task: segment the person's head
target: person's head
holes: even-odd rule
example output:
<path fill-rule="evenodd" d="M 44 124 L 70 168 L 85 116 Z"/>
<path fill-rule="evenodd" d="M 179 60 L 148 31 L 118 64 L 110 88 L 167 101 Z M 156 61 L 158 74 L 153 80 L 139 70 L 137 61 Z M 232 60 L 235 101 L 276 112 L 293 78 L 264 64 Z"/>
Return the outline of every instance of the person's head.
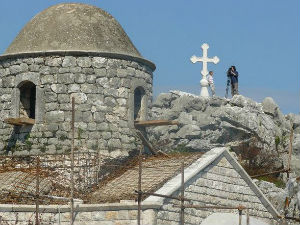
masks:
<path fill-rule="evenodd" d="M 213 71 L 209 71 L 209 75 L 213 76 Z"/>
<path fill-rule="evenodd" d="M 236 71 L 236 67 L 235 66 L 231 66 L 231 69 L 234 71 Z"/>

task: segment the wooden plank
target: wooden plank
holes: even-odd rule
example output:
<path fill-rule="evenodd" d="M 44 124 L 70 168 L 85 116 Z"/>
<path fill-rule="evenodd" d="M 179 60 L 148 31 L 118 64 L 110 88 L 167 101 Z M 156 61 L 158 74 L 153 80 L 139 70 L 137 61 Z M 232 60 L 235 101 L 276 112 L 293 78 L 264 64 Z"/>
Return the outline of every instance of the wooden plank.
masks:
<path fill-rule="evenodd" d="M 29 125 L 34 125 L 35 124 L 35 120 L 31 118 L 26 118 L 22 117 L 21 119 L 20 117 L 20 121 L 22 124 Z"/>
<path fill-rule="evenodd" d="M 134 122 L 135 126 L 144 126 L 142 127 L 151 126 L 157 126 L 172 125 L 176 125 L 180 124 L 176 121 L 162 120 L 149 120 L 147 121 L 136 121 Z"/>
<path fill-rule="evenodd" d="M 20 126 L 23 124 L 21 123 L 17 120 L 15 119 L 17 118 L 6 118 L 8 119 L 4 119 L 4 122 L 8 124 L 19 126 Z"/>
<path fill-rule="evenodd" d="M 137 134 L 141 140 L 143 145 L 147 147 L 148 147 L 148 148 L 152 154 L 157 155 L 159 155 L 160 154 L 168 157 L 169 156 L 165 153 L 159 150 L 154 149 L 150 142 L 145 138 L 141 131 L 137 130 L 136 131 Z"/>
<path fill-rule="evenodd" d="M 137 135 L 138 135 L 142 142 L 144 146 L 148 147 L 148 148 L 152 154 L 157 155 L 158 153 L 159 152 L 152 147 L 152 146 L 147 140 L 144 136 L 141 131 L 137 130 L 136 131 Z"/>
<path fill-rule="evenodd" d="M 30 118 L 25 118 L 21 117 L 23 118 L 8 118 L 4 120 L 5 123 L 18 126 L 27 125 L 33 125 L 35 124 L 35 120 Z"/>

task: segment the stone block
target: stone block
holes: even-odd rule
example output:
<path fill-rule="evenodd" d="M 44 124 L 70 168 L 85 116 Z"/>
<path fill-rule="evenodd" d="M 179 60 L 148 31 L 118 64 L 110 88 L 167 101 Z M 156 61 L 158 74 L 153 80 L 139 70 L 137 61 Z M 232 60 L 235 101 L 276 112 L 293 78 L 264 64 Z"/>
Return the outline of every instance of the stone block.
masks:
<path fill-rule="evenodd" d="M 59 74 L 57 78 L 57 82 L 59 83 L 66 84 L 70 84 L 74 83 L 75 79 L 75 75 L 72 73 L 67 73 L 65 74 Z"/>
<path fill-rule="evenodd" d="M 22 62 L 29 65 L 34 64 L 34 59 L 32 58 L 25 58 L 21 61 L 24 61 Z"/>
<path fill-rule="evenodd" d="M 58 106 L 60 106 L 56 103 L 53 102 L 49 103 L 45 103 L 45 111 L 53 111 L 58 110 Z"/>
<path fill-rule="evenodd" d="M 89 123 L 88 124 L 87 130 L 88 129 L 90 131 L 95 131 L 97 128 L 97 124 L 95 122 L 91 122 Z"/>
<path fill-rule="evenodd" d="M 96 79 L 96 83 L 103 87 L 104 88 L 109 88 L 109 79 L 107 77 L 104 77 Z"/>
<path fill-rule="evenodd" d="M 115 69 L 109 69 L 111 70 L 107 70 L 107 74 L 105 75 L 109 78 L 112 78 L 117 76 L 117 70 Z"/>
<path fill-rule="evenodd" d="M 90 84 L 94 84 L 96 81 L 96 75 L 87 75 L 86 78 L 86 82 Z"/>
<path fill-rule="evenodd" d="M 62 74 L 65 73 L 69 73 L 70 72 L 70 68 L 66 68 L 62 67 L 64 68 L 59 68 L 58 73 Z"/>
<path fill-rule="evenodd" d="M 107 75 L 107 70 L 104 68 L 100 68 L 102 69 L 94 69 L 94 74 L 98 77 L 106 77 Z"/>
<path fill-rule="evenodd" d="M 15 87 L 15 77 L 11 76 L 9 77 L 3 77 L 2 80 L 3 87 L 7 87 L 7 88 L 11 87 Z"/>
<path fill-rule="evenodd" d="M 59 103 L 70 103 L 70 96 L 67 94 L 58 94 L 57 97 Z"/>
<path fill-rule="evenodd" d="M 50 87 L 53 92 L 58 93 L 67 93 L 67 85 L 63 84 L 51 84 L 51 85 Z"/>
<path fill-rule="evenodd" d="M 69 85 L 68 86 L 68 93 L 75 93 L 80 92 L 80 88 L 81 90 L 80 85 L 76 84 L 71 84 Z"/>
<path fill-rule="evenodd" d="M 72 56 L 65 56 L 65 58 L 64 58 L 62 63 L 62 67 L 75 67 L 76 65 L 76 58 Z"/>
<path fill-rule="evenodd" d="M 104 102 L 105 105 L 109 107 L 115 107 L 117 102 L 116 102 L 115 98 L 111 97 L 105 97 Z"/>
<path fill-rule="evenodd" d="M 128 70 L 126 69 L 120 68 L 122 69 L 117 69 L 117 77 L 124 78 L 124 77 L 128 77 L 129 73 L 128 75 Z"/>
<path fill-rule="evenodd" d="M 64 112 L 62 111 L 50 111 L 52 112 L 47 112 L 45 116 L 47 121 L 50 123 L 61 122 L 65 121 L 64 120 Z"/>
<path fill-rule="evenodd" d="M 85 83 L 86 79 L 86 75 L 82 74 L 75 74 L 75 82 L 81 84 L 81 83 Z"/>
<path fill-rule="evenodd" d="M 105 88 L 103 91 L 104 96 L 110 96 L 116 98 L 116 97 L 120 97 L 118 94 L 118 90 L 115 89 L 117 88 Z"/>
<path fill-rule="evenodd" d="M 27 64 L 25 63 L 21 63 L 20 66 L 21 72 L 27 72 L 29 68 Z"/>
<path fill-rule="evenodd" d="M 45 94 L 44 98 L 46 103 L 49 102 L 56 102 L 58 98 L 58 95 L 56 93 L 52 92 L 50 92 L 46 91 Z"/>
<path fill-rule="evenodd" d="M 35 72 L 39 72 L 40 68 L 40 65 L 32 64 L 33 65 L 29 65 L 29 71 Z"/>
<path fill-rule="evenodd" d="M 118 59 L 108 59 L 107 62 L 107 67 L 109 67 L 111 69 L 115 69 L 119 68 L 120 64 Z"/>
<path fill-rule="evenodd" d="M 95 85 L 93 84 L 81 84 L 81 91 L 84 93 L 101 93 L 100 89 Z"/>
<path fill-rule="evenodd" d="M 82 68 L 81 73 L 83 73 L 85 76 L 88 75 L 94 74 L 94 72 L 93 68 Z"/>
<path fill-rule="evenodd" d="M 71 73 L 80 73 L 82 70 L 82 68 L 80 67 L 71 67 L 70 70 Z"/>
<path fill-rule="evenodd" d="M 100 123 L 97 123 L 97 130 L 102 131 L 106 131 L 110 129 L 108 123 L 104 122 Z"/>
<path fill-rule="evenodd" d="M 50 74 L 50 67 L 48 66 L 41 66 L 39 71 L 40 73 L 45 75 Z"/>
<path fill-rule="evenodd" d="M 0 69 L 0 76 L 2 77 L 6 76 L 10 74 L 10 72 L 8 68 L 4 69 Z"/>
<path fill-rule="evenodd" d="M 105 119 L 105 114 L 102 112 L 95 112 L 94 115 L 94 121 L 97 122 L 103 122 Z"/>
<path fill-rule="evenodd" d="M 107 60 L 106 58 L 102 57 L 93 57 L 92 60 L 92 66 L 95 68 L 101 68 L 106 66 Z"/>
<path fill-rule="evenodd" d="M 10 74 L 17 74 L 21 72 L 22 72 L 22 70 L 20 66 L 21 65 L 14 65 L 10 67 Z"/>
<path fill-rule="evenodd" d="M 122 146 L 121 141 L 120 143 L 120 139 L 112 139 L 108 140 L 108 147 L 113 149 L 117 148 L 121 148 Z"/>
<path fill-rule="evenodd" d="M 119 106 L 126 106 L 127 105 L 127 101 L 126 98 L 120 98 L 116 99 L 118 103 Z"/>
<path fill-rule="evenodd" d="M 123 79 L 125 78 L 121 79 L 121 87 L 128 88 L 132 87 L 131 86 L 131 80 L 129 79 Z"/>
<path fill-rule="evenodd" d="M 87 95 L 84 93 L 72 93 L 70 96 L 70 103 L 73 96 L 75 99 L 75 104 L 81 104 L 86 103 L 87 99 Z M 88 108 L 89 107 L 85 108 L 88 109 Z"/>
<path fill-rule="evenodd" d="M 81 58 L 77 58 L 77 65 L 80 67 L 91 67 L 92 63 L 90 58 L 88 57 L 79 57 Z"/>
<path fill-rule="evenodd" d="M 55 83 L 55 80 L 53 75 L 43 75 L 45 76 L 41 76 L 41 84 L 51 84 Z"/>
<path fill-rule="evenodd" d="M 35 64 L 44 64 L 44 58 L 38 57 L 33 59 Z"/>

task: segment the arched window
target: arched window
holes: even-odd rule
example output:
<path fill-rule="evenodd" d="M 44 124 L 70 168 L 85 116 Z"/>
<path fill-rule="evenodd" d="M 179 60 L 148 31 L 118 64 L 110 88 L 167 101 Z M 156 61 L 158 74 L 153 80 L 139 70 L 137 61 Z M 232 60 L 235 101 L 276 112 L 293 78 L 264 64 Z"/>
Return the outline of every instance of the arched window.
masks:
<path fill-rule="evenodd" d="M 22 82 L 19 86 L 20 95 L 19 114 L 20 119 L 22 117 L 28 118 L 35 119 L 36 98 L 36 85 L 33 83 L 29 81 L 24 81 L 26 82 Z"/>
<path fill-rule="evenodd" d="M 143 104 L 143 98 L 145 94 L 145 92 L 143 88 L 141 87 L 137 87 L 134 91 L 134 120 L 141 120 L 144 116 L 143 114 L 145 110 Z"/>

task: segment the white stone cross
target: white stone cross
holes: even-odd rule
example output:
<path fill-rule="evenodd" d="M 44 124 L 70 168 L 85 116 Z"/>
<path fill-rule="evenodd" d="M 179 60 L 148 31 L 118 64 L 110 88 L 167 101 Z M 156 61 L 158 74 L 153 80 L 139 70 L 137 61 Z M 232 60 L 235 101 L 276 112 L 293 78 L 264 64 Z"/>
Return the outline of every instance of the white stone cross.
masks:
<path fill-rule="evenodd" d="M 219 62 L 219 58 L 216 56 L 212 58 L 208 58 L 207 55 L 207 51 L 209 47 L 210 46 L 206 43 L 204 43 L 201 47 L 203 51 L 203 55 L 202 57 L 198 57 L 194 55 L 190 58 L 190 59 L 192 63 L 201 62 L 203 63 L 203 68 L 201 72 L 202 76 L 202 80 L 200 81 L 201 87 L 201 91 L 200 96 L 205 97 L 209 97 L 209 94 L 207 89 L 208 83 L 206 76 L 208 74 L 207 65 L 208 62 L 212 62 L 215 64 L 217 64 Z"/>

